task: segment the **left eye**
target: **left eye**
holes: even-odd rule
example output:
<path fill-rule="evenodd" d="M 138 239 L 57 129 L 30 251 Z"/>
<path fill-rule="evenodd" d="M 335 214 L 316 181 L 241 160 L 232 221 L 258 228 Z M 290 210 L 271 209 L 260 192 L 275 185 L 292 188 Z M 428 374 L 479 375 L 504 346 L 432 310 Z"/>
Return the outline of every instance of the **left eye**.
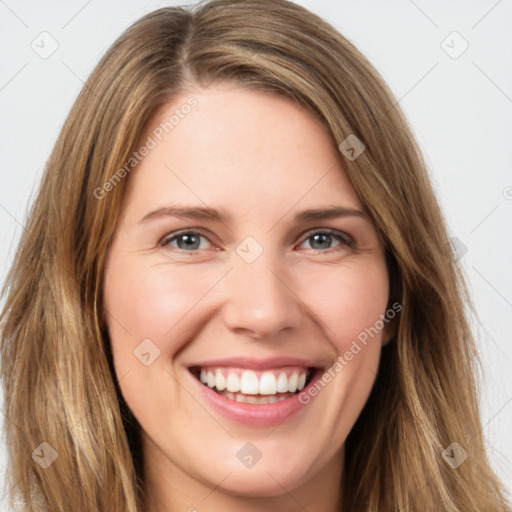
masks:
<path fill-rule="evenodd" d="M 351 247 L 351 242 L 348 237 L 328 230 L 326 231 L 318 231 L 309 233 L 305 240 L 305 241 L 312 240 L 314 241 L 309 245 L 317 245 L 317 247 L 311 247 L 321 249 L 321 252 L 332 252 L 325 249 L 331 249 L 337 250 L 340 246 L 347 247 Z M 322 246 L 322 245 L 329 244 L 333 239 L 337 239 L 339 242 L 339 244 L 333 248 L 329 247 Z M 319 244 L 321 247 L 318 247 Z"/>
<path fill-rule="evenodd" d="M 208 240 L 206 236 L 196 231 L 188 231 L 176 234 L 163 240 L 161 246 L 169 246 L 186 252 L 190 252 L 206 248 L 201 246 L 201 239 Z M 310 232 L 304 241 L 313 240 L 309 243 L 312 249 L 318 249 L 322 252 L 330 252 L 331 247 L 326 247 L 326 245 L 331 245 L 334 240 L 338 240 L 338 244 L 334 248 L 341 246 L 347 247 L 351 247 L 351 242 L 346 235 L 338 234 L 327 229 L 322 231 Z M 175 241 L 177 245 L 173 245 Z"/>

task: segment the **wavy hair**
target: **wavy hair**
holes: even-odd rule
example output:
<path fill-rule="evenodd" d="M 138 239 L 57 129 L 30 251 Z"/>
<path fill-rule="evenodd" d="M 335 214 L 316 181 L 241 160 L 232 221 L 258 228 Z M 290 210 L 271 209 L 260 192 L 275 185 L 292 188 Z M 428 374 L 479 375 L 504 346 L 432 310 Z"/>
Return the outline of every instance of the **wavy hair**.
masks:
<path fill-rule="evenodd" d="M 332 26 L 304 8 L 284 0 L 212 0 L 189 8 L 169 7 L 156 10 L 137 21 L 116 40 L 93 71 L 76 100 L 51 153 L 3 292 L 6 299 L 2 315 L 1 376 L 5 394 L 5 434 L 8 445 L 10 501 L 23 503 L 22 511 L 81 512 L 141 512 L 144 505 L 144 477 L 138 424 L 123 401 L 113 369 L 102 297 L 102 272 L 128 179 L 120 180 L 105 199 L 98 199 L 98 188 L 111 179 L 133 153 L 152 113 L 179 94 L 227 80 L 247 89 L 266 91 L 293 99 L 320 119 L 336 146 L 353 134 L 365 144 L 365 150 L 356 160 L 339 155 L 345 170 L 384 242 L 390 271 L 391 302 L 398 299 L 403 306 L 394 338 L 383 350 L 374 389 L 346 442 L 345 467 L 341 484 L 345 511 L 484 512 L 509 510 L 504 490 L 487 460 L 477 399 L 479 362 L 467 317 L 468 293 L 449 243 L 446 226 L 431 186 L 425 163 L 406 120 L 388 86 L 364 56 Z M 453 442 L 458 442 L 470 455 L 456 470 L 443 460 L 442 451 Z M 46 468 L 36 462 L 44 454 L 58 458 Z"/>

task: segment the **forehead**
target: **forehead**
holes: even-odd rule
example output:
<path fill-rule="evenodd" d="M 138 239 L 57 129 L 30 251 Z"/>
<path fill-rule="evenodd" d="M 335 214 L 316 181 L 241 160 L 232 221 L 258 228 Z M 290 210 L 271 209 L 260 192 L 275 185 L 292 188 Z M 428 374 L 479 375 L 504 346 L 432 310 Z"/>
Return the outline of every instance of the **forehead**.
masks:
<path fill-rule="evenodd" d="M 232 84 L 215 84 L 202 91 L 193 90 L 182 94 L 158 110 L 148 124 L 139 144 L 151 146 L 130 176 L 127 197 L 130 209 L 141 210 L 171 201 L 208 205 L 219 205 L 235 213 L 284 212 L 300 202 L 300 208 L 315 207 L 320 203 L 342 204 L 348 207 L 360 208 L 361 204 L 342 166 L 339 153 L 323 124 L 307 110 L 285 97 L 242 88 Z"/>

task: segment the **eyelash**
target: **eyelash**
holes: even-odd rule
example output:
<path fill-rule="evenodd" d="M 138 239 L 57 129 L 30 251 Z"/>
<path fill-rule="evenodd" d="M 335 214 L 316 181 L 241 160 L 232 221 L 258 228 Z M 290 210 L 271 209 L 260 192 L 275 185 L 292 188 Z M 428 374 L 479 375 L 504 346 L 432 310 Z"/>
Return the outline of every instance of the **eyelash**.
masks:
<path fill-rule="evenodd" d="M 354 244 L 352 239 L 347 235 L 337 231 L 329 229 L 316 229 L 306 233 L 303 240 L 305 241 L 318 234 L 324 234 L 329 235 L 337 239 L 340 243 L 339 245 L 333 248 L 329 248 L 324 250 L 319 249 L 319 250 L 314 251 L 323 254 L 334 252 L 344 247 L 353 248 Z M 207 239 L 209 238 L 201 231 L 193 230 L 187 230 L 185 231 L 181 231 L 170 236 L 166 236 L 160 243 L 161 246 L 166 247 L 170 247 L 170 243 L 185 235 L 198 235 Z M 177 251 L 194 254 L 203 249 L 195 249 L 188 251 L 173 246 L 172 249 Z"/>

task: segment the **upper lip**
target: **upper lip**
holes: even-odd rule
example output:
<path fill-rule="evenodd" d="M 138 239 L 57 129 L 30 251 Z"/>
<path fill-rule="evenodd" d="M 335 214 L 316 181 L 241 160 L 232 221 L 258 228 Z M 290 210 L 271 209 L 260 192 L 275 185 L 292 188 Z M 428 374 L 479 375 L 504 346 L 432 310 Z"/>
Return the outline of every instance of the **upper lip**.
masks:
<path fill-rule="evenodd" d="M 234 357 L 210 360 L 200 361 L 189 365 L 189 368 L 198 367 L 228 367 L 241 368 L 255 370 L 263 370 L 291 366 L 295 366 L 307 368 L 323 368 L 324 364 L 317 361 L 285 356 L 262 359 L 241 356 L 239 357 Z"/>

